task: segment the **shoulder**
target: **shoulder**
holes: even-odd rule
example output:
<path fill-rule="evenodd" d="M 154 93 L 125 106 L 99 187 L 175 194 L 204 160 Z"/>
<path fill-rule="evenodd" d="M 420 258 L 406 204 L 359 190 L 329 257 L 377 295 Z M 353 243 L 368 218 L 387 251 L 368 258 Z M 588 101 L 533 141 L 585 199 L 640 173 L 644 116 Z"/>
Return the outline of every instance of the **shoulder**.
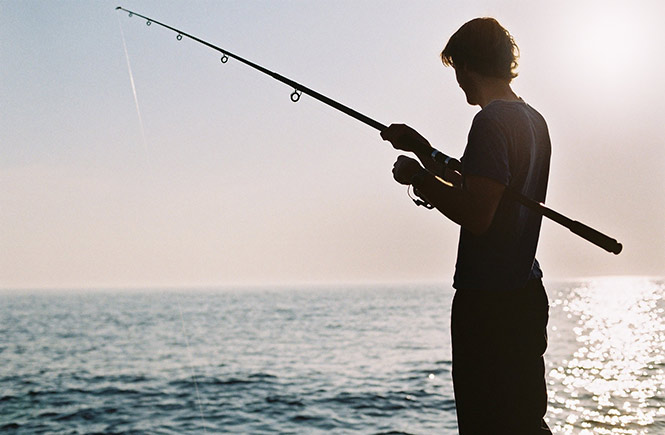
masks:
<path fill-rule="evenodd" d="M 497 127 L 515 116 L 515 110 L 518 109 L 519 105 L 512 102 L 496 100 L 490 103 L 476 114 L 473 119 L 472 127 L 490 127 L 492 126 Z"/>
<path fill-rule="evenodd" d="M 503 134 L 504 125 L 507 119 L 505 115 L 500 108 L 493 104 L 490 104 L 480 111 L 474 116 L 469 134 L 472 136 L 481 136 Z"/>
<path fill-rule="evenodd" d="M 530 125 L 546 124 L 544 117 L 534 108 L 522 100 L 518 101 L 513 101 L 495 100 L 489 104 L 479 112 L 478 112 L 474 118 L 472 126 L 481 127 L 493 126 L 495 128 L 509 128 Z"/>

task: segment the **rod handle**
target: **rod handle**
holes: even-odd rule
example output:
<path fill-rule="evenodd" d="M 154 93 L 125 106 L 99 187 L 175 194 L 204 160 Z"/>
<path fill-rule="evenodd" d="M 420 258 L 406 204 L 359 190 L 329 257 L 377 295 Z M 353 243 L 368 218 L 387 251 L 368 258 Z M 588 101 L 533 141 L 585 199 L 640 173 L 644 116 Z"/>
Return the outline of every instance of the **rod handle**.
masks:
<path fill-rule="evenodd" d="M 578 221 L 573 221 L 569 227 L 570 231 L 613 254 L 618 255 L 622 250 L 622 244 L 616 240 Z"/>

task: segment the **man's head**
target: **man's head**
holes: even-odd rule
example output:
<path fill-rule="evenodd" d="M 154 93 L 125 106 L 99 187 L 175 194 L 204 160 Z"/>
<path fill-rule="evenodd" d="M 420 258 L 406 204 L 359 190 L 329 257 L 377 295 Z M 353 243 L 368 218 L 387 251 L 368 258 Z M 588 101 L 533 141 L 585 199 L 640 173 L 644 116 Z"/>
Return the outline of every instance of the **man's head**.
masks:
<path fill-rule="evenodd" d="M 455 70 L 457 81 L 464 92 L 469 104 L 482 106 L 487 89 L 496 90 L 496 89 L 509 91 L 510 83 L 517 75 L 515 71 L 519 50 L 510 33 L 493 18 L 478 18 L 468 22 L 452 35 L 441 54 L 441 58 L 445 66 L 452 66 Z"/>
<path fill-rule="evenodd" d="M 441 54 L 444 65 L 454 67 L 456 71 L 471 71 L 489 78 L 505 79 L 508 83 L 518 75 L 515 71 L 519 54 L 519 49 L 510 33 L 493 18 L 476 18 L 466 23 L 456 32 L 452 35 Z"/>

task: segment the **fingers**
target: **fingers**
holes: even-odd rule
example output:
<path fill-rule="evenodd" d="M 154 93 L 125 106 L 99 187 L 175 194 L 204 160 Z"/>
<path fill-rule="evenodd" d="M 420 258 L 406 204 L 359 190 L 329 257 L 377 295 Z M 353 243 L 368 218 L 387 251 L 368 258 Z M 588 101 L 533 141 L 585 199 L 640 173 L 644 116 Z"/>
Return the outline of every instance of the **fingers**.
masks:
<path fill-rule="evenodd" d="M 390 142 L 395 149 L 417 153 L 426 147 L 429 147 L 429 144 L 425 138 L 420 135 L 417 131 L 405 124 L 392 124 L 380 133 L 383 139 Z"/>
<path fill-rule="evenodd" d="M 403 135 L 405 130 L 406 125 L 402 124 L 391 124 L 390 126 L 380 132 L 381 138 L 387 141 L 392 141 L 397 139 Z"/>
<path fill-rule="evenodd" d="M 392 124 L 381 132 L 381 137 L 385 140 L 390 142 L 395 149 L 400 150 L 407 151 L 411 151 L 409 132 L 410 128 L 403 124 Z"/>
<path fill-rule="evenodd" d="M 409 157 L 401 155 L 397 159 L 393 166 L 393 177 L 398 183 L 407 185 L 409 185 L 414 174 L 423 169 L 422 168 L 419 163 L 415 160 Z"/>
<path fill-rule="evenodd" d="M 392 172 L 394 180 L 401 184 L 409 184 L 405 182 L 406 180 L 401 169 L 401 167 L 398 161 L 394 164 Z"/>
<path fill-rule="evenodd" d="M 401 155 L 397 157 L 395 164 L 396 165 L 401 165 L 399 166 L 418 164 L 418 162 L 414 159 L 410 157 L 403 155 Z"/>

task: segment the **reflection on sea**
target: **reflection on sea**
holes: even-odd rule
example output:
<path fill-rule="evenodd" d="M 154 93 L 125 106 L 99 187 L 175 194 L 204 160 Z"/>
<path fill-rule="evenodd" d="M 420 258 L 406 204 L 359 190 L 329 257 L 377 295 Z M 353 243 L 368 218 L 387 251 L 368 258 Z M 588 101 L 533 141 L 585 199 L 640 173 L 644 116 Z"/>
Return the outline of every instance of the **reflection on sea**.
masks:
<path fill-rule="evenodd" d="M 571 288 L 568 284 L 550 288 L 551 319 L 550 336 L 552 352 L 547 353 L 550 406 L 548 412 L 550 425 L 555 433 L 572 434 L 622 434 L 665 433 L 665 322 L 663 313 L 665 309 L 665 281 L 631 277 L 613 277 L 586 281 Z"/>

